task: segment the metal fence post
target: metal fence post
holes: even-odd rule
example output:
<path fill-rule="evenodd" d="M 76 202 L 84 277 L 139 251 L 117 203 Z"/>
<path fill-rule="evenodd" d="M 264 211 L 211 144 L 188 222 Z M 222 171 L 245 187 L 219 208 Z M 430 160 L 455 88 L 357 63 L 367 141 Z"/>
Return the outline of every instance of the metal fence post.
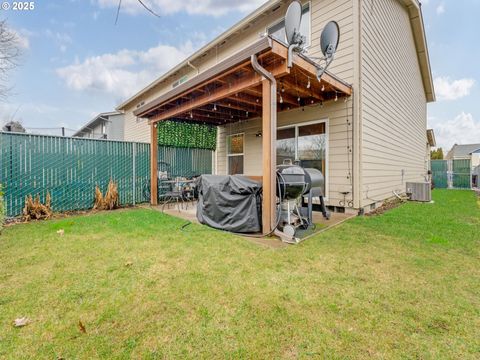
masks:
<path fill-rule="evenodd" d="M 132 147 L 133 155 L 133 182 L 132 180 L 133 186 L 133 204 L 135 207 L 136 203 L 136 143 L 133 143 L 133 149 Z"/>

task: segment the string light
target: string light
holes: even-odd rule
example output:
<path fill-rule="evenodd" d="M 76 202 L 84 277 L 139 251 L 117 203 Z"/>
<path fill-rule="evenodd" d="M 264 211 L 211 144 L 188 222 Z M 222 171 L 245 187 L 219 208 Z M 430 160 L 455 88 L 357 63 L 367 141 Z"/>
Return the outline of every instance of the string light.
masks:
<path fill-rule="evenodd" d="M 311 85 L 310 78 L 308 78 L 307 89 L 310 89 Z"/>
<path fill-rule="evenodd" d="M 213 111 L 217 111 L 216 103 L 215 105 L 214 103 L 213 110 Z"/>
<path fill-rule="evenodd" d="M 297 102 L 301 103 L 299 102 L 301 102 L 301 98 L 299 97 L 297 98 Z"/>
<path fill-rule="evenodd" d="M 337 102 L 338 100 L 338 93 L 336 92 L 335 100 L 333 101 Z"/>
<path fill-rule="evenodd" d="M 283 104 L 284 101 L 282 95 L 280 95 L 280 104 Z"/>
<path fill-rule="evenodd" d="M 259 103 L 259 99 L 257 97 L 256 102 Z"/>
<path fill-rule="evenodd" d="M 325 91 L 325 87 L 323 83 L 321 90 L 323 93 Z"/>
<path fill-rule="evenodd" d="M 284 93 L 285 91 L 285 89 L 282 81 L 282 85 L 281 92 Z"/>
<path fill-rule="evenodd" d="M 193 118 L 193 112 L 190 112 L 190 118 Z"/>
<path fill-rule="evenodd" d="M 246 117 L 248 117 L 249 116 L 249 112 L 247 110 L 246 112 Z"/>

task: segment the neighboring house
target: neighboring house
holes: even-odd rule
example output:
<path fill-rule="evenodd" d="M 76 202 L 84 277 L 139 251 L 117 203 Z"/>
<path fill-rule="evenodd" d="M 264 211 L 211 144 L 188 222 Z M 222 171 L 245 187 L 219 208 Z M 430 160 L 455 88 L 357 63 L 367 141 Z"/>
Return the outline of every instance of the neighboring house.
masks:
<path fill-rule="evenodd" d="M 107 112 L 99 114 L 76 132 L 73 136 L 76 137 L 99 139 L 120 140 L 124 140 L 124 113 L 117 111 L 112 112 Z"/>
<path fill-rule="evenodd" d="M 270 154 L 277 154 L 272 166 L 286 158 L 297 158 L 304 165 L 318 168 L 325 173 L 327 205 L 342 208 L 370 210 L 398 192 L 405 192 L 406 182 L 424 182 L 429 168 L 427 129 L 427 103 L 435 101 L 434 91 L 420 3 L 416 0 L 312 0 L 303 2 L 303 33 L 307 35 L 308 57 L 320 57 L 319 35 L 329 20 L 338 21 L 341 31 L 340 43 L 334 62 L 319 84 L 315 76 L 315 64 L 308 58 L 297 56 L 293 70 L 284 69 L 286 49 L 281 43 L 285 41 L 283 16 L 290 1 L 271 0 L 132 97 L 118 106 L 117 110 L 125 112 L 125 140 L 144 141 L 156 140 L 154 123 L 169 117 L 187 121 L 211 122 L 218 126 L 218 144 L 215 157 L 215 173 L 220 174 L 240 173 L 263 177 L 265 194 L 265 180 L 273 178 Z M 278 123 L 271 110 L 276 108 L 268 100 L 268 84 L 258 74 L 250 59 L 256 55 L 275 78 L 278 90 L 277 95 Z M 276 124 L 277 133 L 265 134 L 266 124 Z M 275 40 L 260 37 L 267 32 Z"/>
<path fill-rule="evenodd" d="M 444 159 L 448 160 L 470 160 L 472 168 L 475 168 L 480 165 L 480 143 L 478 144 L 471 144 L 461 145 L 455 144 Z"/>

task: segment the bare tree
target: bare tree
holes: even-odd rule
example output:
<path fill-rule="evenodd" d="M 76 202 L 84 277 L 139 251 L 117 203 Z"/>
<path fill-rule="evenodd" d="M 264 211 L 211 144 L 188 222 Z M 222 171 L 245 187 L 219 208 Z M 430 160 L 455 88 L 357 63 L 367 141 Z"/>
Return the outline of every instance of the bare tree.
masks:
<path fill-rule="evenodd" d="M 9 28 L 5 20 L 1 20 L 0 23 L 0 100 L 4 100 L 11 89 L 8 85 L 8 77 L 11 71 L 18 66 L 21 53 L 19 45 L 19 40 L 17 34 Z"/>

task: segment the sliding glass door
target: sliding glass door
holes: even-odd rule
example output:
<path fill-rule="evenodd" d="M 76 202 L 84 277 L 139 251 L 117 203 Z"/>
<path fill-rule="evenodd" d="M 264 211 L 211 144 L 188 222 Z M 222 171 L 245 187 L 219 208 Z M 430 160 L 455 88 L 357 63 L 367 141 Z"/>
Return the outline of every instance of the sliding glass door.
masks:
<path fill-rule="evenodd" d="M 298 161 L 302 167 L 311 168 L 315 168 L 319 170 L 326 176 L 326 164 L 328 140 L 326 130 L 326 121 L 302 124 L 289 127 L 280 128 L 277 132 L 277 165 L 283 164 L 285 160 Z"/>

